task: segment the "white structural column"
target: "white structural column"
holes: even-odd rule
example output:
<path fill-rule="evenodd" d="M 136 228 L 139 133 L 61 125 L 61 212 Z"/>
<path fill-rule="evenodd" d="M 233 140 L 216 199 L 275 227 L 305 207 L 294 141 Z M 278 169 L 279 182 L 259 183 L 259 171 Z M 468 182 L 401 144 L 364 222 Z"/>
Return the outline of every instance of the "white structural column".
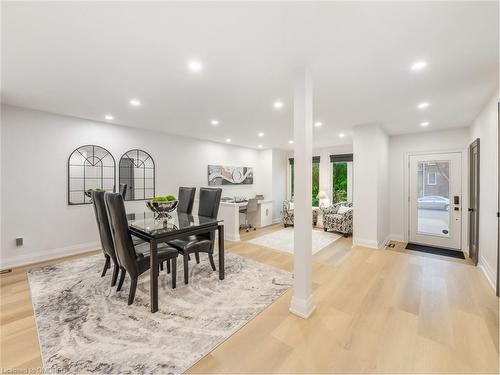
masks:
<path fill-rule="evenodd" d="M 312 255 L 312 208 L 311 204 L 312 184 L 312 130 L 313 112 L 312 83 L 309 71 L 305 67 L 296 71 L 294 89 L 294 156 L 295 180 L 294 203 L 294 294 L 291 301 L 290 311 L 303 318 L 308 318 L 315 308 L 313 297 L 311 293 Z"/>

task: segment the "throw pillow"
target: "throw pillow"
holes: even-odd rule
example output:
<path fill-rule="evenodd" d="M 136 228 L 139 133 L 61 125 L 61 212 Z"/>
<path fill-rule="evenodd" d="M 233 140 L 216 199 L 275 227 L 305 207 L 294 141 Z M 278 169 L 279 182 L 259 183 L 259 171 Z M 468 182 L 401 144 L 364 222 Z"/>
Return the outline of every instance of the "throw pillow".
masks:
<path fill-rule="evenodd" d="M 338 212 L 336 213 L 341 214 L 343 214 L 350 211 L 351 210 L 353 209 L 350 207 L 344 206 L 340 206 Z"/>

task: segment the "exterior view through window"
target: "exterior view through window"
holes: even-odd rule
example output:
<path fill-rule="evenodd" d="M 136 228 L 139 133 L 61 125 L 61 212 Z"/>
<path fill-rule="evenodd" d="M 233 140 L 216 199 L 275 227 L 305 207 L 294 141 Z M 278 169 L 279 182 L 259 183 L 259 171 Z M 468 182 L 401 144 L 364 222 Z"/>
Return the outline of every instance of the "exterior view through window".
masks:
<path fill-rule="evenodd" d="M 345 154 L 343 155 L 331 155 L 330 158 L 331 163 L 332 189 L 332 203 L 347 202 L 352 202 L 353 198 L 352 196 L 353 180 L 353 154 Z"/>
<path fill-rule="evenodd" d="M 318 207 L 319 203 L 318 195 L 319 191 L 319 180 L 320 158 L 318 157 L 313 157 L 312 166 L 312 207 Z M 291 189 L 291 197 L 293 200 L 294 194 L 294 182 L 295 178 L 294 169 L 294 163 L 293 159 L 289 159 L 290 165 L 290 173 L 291 179 L 290 183 Z"/>

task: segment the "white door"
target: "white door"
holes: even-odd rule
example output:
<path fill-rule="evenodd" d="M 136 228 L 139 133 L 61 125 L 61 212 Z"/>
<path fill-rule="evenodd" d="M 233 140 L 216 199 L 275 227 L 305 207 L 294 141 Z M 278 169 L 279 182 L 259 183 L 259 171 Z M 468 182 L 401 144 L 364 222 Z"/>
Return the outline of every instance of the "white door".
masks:
<path fill-rule="evenodd" d="M 461 250 L 461 212 L 462 208 L 461 173 L 461 153 L 448 153 L 417 155 L 410 155 L 409 160 L 409 242 L 457 250 Z"/>

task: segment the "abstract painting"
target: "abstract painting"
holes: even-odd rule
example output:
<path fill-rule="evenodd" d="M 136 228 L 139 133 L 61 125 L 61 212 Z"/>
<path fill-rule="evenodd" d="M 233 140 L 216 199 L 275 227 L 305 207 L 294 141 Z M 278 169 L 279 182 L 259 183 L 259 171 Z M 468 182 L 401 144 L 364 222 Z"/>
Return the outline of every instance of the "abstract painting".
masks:
<path fill-rule="evenodd" d="M 243 185 L 253 184 L 253 167 L 235 167 L 215 165 L 208 165 L 208 185 L 211 186 L 232 185 L 236 185 L 245 184 Z"/>

